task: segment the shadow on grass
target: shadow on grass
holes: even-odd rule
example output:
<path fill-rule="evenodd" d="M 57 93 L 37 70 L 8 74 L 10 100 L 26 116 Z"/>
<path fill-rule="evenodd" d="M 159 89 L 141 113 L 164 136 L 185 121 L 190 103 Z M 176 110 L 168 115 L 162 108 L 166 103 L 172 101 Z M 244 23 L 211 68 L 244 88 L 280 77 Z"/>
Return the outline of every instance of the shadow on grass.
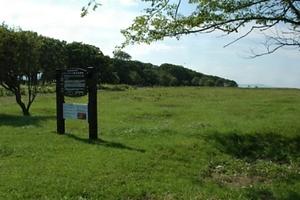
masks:
<path fill-rule="evenodd" d="M 54 116 L 32 116 L 14 115 L 4 114 L 0 114 L 0 126 L 8 126 L 19 127 L 31 125 L 36 126 L 40 126 L 40 123 L 44 121 L 50 120 L 54 120 L 57 118 Z"/>
<path fill-rule="evenodd" d="M 127 146 L 121 143 L 115 142 L 103 141 L 105 140 L 99 139 L 93 139 L 81 138 L 71 134 L 65 134 L 66 136 L 75 140 L 89 144 L 95 145 L 99 145 L 112 148 L 123 149 L 128 150 L 135 151 L 143 153 L 145 153 L 145 150 L 141 149 L 139 149 Z"/>
<path fill-rule="evenodd" d="M 246 194 L 247 199 L 264 199 L 269 200 L 278 199 L 278 197 L 276 198 L 272 192 L 264 188 L 247 188 L 246 190 L 245 188 Z M 287 190 L 282 191 L 280 195 L 282 197 L 279 199 L 291 199 L 291 200 L 295 199 L 300 199 L 300 195 L 296 191 L 290 190 L 289 189 Z"/>
<path fill-rule="evenodd" d="M 216 141 L 221 150 L 225 153 L 233 156 L 240 159 L 245 159 L 249 161 L 254 161 L 260 159 L 267 160 L 281 164 L 284 164 L 292 162 L 296 163 L 300 161 L 299 155 L 300 149 L 300 136 L 287 136 L 283 134 L 269 133 L 256 133 L 250 134 L 228 133 L 217 133 L 208 136 L 207 135 L 208 139 Z"/>

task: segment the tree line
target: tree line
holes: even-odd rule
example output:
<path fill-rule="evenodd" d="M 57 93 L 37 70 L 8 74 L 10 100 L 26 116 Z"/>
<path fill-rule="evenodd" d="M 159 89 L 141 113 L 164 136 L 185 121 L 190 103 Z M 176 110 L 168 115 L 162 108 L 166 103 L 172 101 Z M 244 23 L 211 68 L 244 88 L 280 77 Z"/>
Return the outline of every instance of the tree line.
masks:
<path fill-rule="evenodd" d="M 94 67 L 98 74 L 98 84 L 104 83 L 111 84 L 124 84 L 142 86 L 207 86 L 230 87 L 237 87 L 237 83 L 234 81 L 215 76 L 206 75 L 177 65 L 169 64 L 164 64 L 157 66 L 150 63 L 145 63 L 131 60 L 131 56 L 124 52 L 120 51 L 114 51 L 114 58 L 104 55 L 98 47 L 80 42 L 74 42 L 68 43 L 65 41 L 43 36 L 31 31 L 24 31 L 20 28 L 10 27 L 3 23 L 0 27 L 0 85 L 14 94 L 17 102 L 22 109 L 24 115 L 29 115 L 29 109 L 38 92 L 37 88 L 39 84 L 43 84 L 54 81 L 57 67 L 61 69 L 80 68 L 86 69 L 89 67 Z M 26 84 L 28 92 L 28 103 L 26 104 L 22 101 L 21 88 L 22 84 Z"/>

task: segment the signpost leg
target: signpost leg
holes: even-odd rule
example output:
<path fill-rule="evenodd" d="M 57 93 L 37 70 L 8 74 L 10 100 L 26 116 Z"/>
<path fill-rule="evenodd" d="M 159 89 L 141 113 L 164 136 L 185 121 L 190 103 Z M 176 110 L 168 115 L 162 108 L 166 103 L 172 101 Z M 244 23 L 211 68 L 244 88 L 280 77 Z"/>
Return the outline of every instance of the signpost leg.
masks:
<path fill-rule="evenodd" d="M 92 139 L 98 139 L 98 134 L 97 115 L 97 75 L 93 67 L 89 67 L 88 70 L 88 100 L 89 98 L 88 107 L 88 113 L 89 133 L 89 138 Z"/>
<path fill-rule="evenodd" d="M 60 69 L 56 69 L 56 101 L 57 119 L 57 132 L 60 134 L 64 134 L 65 132 L 65 119 L 63 117 L 63 110 L 64 96 L 61 91 L 61 71 Z"/>

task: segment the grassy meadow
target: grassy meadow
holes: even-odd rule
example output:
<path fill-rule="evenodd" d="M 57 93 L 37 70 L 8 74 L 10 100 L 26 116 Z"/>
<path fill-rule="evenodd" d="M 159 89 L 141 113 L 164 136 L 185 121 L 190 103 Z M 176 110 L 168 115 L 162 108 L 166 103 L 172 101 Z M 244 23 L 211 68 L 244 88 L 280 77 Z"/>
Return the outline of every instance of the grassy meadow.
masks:
<path fill-rule="evenodd" d="M 98 122 L 99 140 L 89 141 L 88 136 L 88 125 L 87 121 L 66 120 L 66 134 L 60 135 L 56 133 L 56 107 L 55 94 L 40 94 L 32 105 L 30 117 L 23 117 L 20 109 L 12 96 L 0 97 L 0 199 L 144 199 L 296 199 L 300 199 L 300 89 L 256 89 L 180 87 L 177 88 L 146 88 L 128 89 L 124 91 L 98 91 Z M 67 103 L 87 103 L 87 96 L 79 98 L 65 98 Z"/>

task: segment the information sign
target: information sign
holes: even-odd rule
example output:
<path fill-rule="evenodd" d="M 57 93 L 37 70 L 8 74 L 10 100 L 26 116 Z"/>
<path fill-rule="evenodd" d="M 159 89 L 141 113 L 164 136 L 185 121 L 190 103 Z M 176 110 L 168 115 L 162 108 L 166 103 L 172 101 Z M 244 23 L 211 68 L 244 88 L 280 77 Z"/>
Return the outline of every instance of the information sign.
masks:
<path fill-rule="evenodd" d="M 83 69 L 74 69 L 64 70 L 56 69 L 56 96 L 57 118 L 57 132 L 60 134 L 65 134 L 65 119 L 69 119 L 86 120 L 89 125 L 89 139 L 98 139 L 97 109 L 97 74 L 94 67 L 88 67 L 87 71 Z M 69 104 L 65 102 L 64 96 L 76 97 L 80 96 L 87 95 L 88 92 L 88 104 L 81 104 L 73 103 Z"/>
<path fill-rule="evenodd" d="M 64 103 L 63 106 L 63 118 L 66 119 L 84 120 L 88 120 L 88 108 L 87 104 L 79 104 L 71 103 L 73 104 Z"/>
<path fill-rule="evenodd" d="M 61 92 L 66 96 L 73 97 L 77 97 L 87 95 L 87 73 L 85 70 L 81 69 L 69 69 L 67 70 L 62 72 L 61 81 Z"/>

